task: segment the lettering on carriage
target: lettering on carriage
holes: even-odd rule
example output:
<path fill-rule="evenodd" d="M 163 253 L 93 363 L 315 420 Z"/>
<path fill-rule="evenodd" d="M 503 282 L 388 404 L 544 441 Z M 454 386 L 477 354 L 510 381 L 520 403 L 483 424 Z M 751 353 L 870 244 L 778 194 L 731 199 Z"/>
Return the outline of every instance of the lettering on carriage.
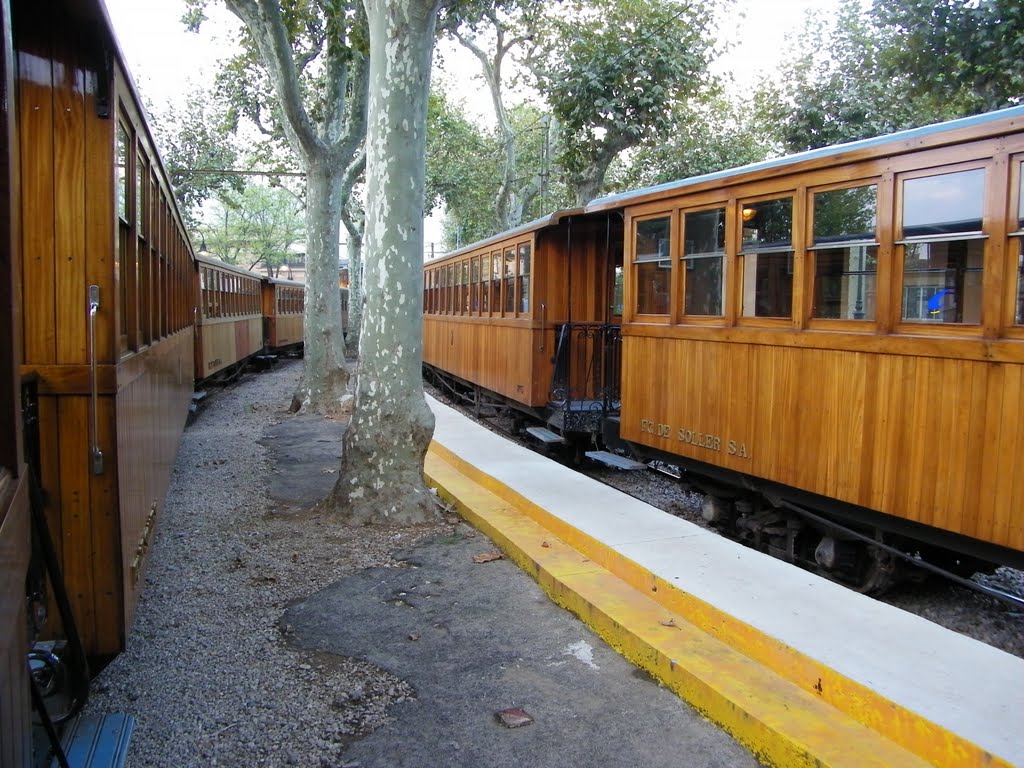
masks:
<path fill-rule="evenodd" d="M 709 434 L 681 427 L 678 431 L 678 440 L 686 444 L 715 451 L 720 451 L 722 441 L 719 436 Z"/>
<path fill-rule="evenodd" d="M 647 419 L 640 419 L 640 432 L 669 440 L 674 435 L 679 442 L 696 447 L 712 451 L 720 452 L 724 449 L 727 454 L 736 458 L 747 459 L 751 458 L 751 452 L 744 442 L 734 440 L 688 428 L 680 428 L 674 431 L 670 425 Z"/>
<path fill-rule="evenodd" d="M 672 433 L 672 429 L 670 425 L 656 422 L 646 419 L 642 419 L 640 423 L 641 432 L 658 436 L 659 437 L 670 437 Z"/>

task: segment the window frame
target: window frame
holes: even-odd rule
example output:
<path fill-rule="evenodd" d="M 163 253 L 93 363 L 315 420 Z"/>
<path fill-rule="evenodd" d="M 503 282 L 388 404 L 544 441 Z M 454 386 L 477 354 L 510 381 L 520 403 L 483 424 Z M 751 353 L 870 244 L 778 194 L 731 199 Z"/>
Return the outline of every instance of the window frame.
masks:
<path fill-rule="evenodd" d="M 679 207 L 666 208 L 631 216 L 627 227 L 628 239 L 626 244 L 628 248 L 629 279 L 628 304 L 622 309 L 629 314 L 623 317 L 624 322 L 663 324 L 667 325 L 674 323 L 677 289 L 677 261 L 679 230 Z M 641 312 L 639 304 L 640 264 L 668 264 L 666 313 Z M 636 252 L 639 226 L 647 222 L 661 219 L 667 220 L 669 228 L 668 247 L 665 258 L 655 258 L 639 259 Z"/>
<path fill-rule="evenodd" d="M 799 270 L 797 262 L 801 251 L 806 252 L 806 247 L 802 247 L 799 226 L 802 216 L 806 219 L 805 212 L 800 209 L 806 205 L 805 196 L 799 187 L 784 186 L 759 194 L 745 194 L 737 196 L 733 205 L 734 224 L 736 235 L 736 317 L 739 324 L 749 325 L 790 327 L 793 323 L 798 312 L 796 301 L 799 282 Z M 747 280 L 750 264 L 757 264 L 756 259 L 762 256 L 772 257 L 788 254 L 786 273 L 789 278 L 789 313 L 776 315 L 760 315 L 756 313 L 757 277 L 755 272 L 753 290 L 751 298 L 755 305 L 751 314 L 746 314 Z M 763 247 L 749 248 L 744 241 L 743 233 L 744 225 L 743 213 L 746 206 L 786 199 L 790 200 L 790 236 L 788 246 L 770 245 Z"/>
<path fill-rule="evenodd" d="M 881 234 L 884 214 L 883 203 L 886 197 L 885 180 L 881 175 L 871 175 L 828 184 L 816 185 L 808 188 L 806 202 L 806 237 L 805 242 L 807 277 L 807 293 L 806 308 L 808 328 L 822 330 L 834 329 L 851 330 L 859 332 L 874 332 L 880 327 L 885 305 L 881 291 L 887 278 L 883 265 L 885 254 Z M 876 260 L 874 298 L 875 317 L 869 318 L 822 317 L 814 314 L 817 299 L 818 257 L 819 252 L 854 247 L 874 247 Z M 815 218 L 815 194 L 875 186 L 875 236 L 873 240 L 855 239 L 816 244 L 814 232 Z"/>
<path fill-rule="evenodd" d="M 679 232 L 679 256 L 678 317 L 674 317 L 674 322 L 686 324 L 702 324 L 710 322 L 718 324 L 724 321 L 728 311 L 728 298 L 729 220 L 730 205 L 726 199 L 715 202 L 709 202 L 680 208 L 678 212 Z M 701 260 L 708 260 L 719 257 L 721 266 L 720 289 L 720 314 L 699 314 L 687 312 L 686 299 L 687 275 L 692 269 L 689 264 Z M 722 249 L 720 255 L 714 252 L 690 254 L 686 253 L 686 216 L 710 212 L 719 210 L 723 213 Z"/>
<path fill-rule="evenodd" d="M 976 337 L 982 335 L 986 320 L 985 286 L 986 270 L 988 266 L 992 224 L 987 195 L 995 171 L 991 158 L 980 158 L 975 160 L 937 164 L 922 168 L 911 168 L 895 174 L 893 181 L 892 262 L 890 294 L 891 312 L 895 332 L 901 334 L 915 334 Z M 978 323 L 956 323 L 905 319 L 903 315 L 906 269 L 906 245 L 957 242 L 980 241 L 982 249 L 978 295 L 980 304 Z M 923 178 L 942 176 L 982 169 L 981 231 L 904 237 L 903 227 L 906 181 Z"/>

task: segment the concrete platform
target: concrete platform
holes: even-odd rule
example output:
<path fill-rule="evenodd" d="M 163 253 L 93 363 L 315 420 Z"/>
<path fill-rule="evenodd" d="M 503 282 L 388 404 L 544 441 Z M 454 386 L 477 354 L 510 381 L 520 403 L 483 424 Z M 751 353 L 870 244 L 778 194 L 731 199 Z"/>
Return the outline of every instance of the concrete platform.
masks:
<path fill-rule="evenodd" d="M 577 614 L 610 643 L 736 737 L 766 763 L 783 766 L 1024 766 L 1024 661 L 741 546 L 665 513 L 501 438 L 444 405 L 430 399 L 438 423 L 425 468 L 430 482 L 540 583 L 555 601 Z"/>

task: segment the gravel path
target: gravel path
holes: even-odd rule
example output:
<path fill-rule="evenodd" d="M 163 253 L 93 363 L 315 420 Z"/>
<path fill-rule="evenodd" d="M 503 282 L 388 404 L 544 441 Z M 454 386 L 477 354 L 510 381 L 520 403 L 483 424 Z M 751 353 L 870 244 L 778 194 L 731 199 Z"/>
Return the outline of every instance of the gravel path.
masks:
<path fill-rule="evenodd" d="M 326 654 L 300 653 L 289 647 L 277 622 L 287 605 L 363 568 L 397 566 L 390 554 L 452 528 L 452 522 L 417 528 L 345 527 L 319 513 L 284 508 L 269 497 L 267 478 L 272 468 L 259 441 L 267 427 L 289 417 L 286 411 L 301 372 L 302 361 L 293 361 L 214 394 L 184 434 L 146 574 L 146 584 L 127 649 L 96 677 L 89 709 L 98 712 L 124 711 L 138 716 L 128 758 L 128 766 L 308 766 L 326 768 L 341 765 L 341 750 L 348 741 L 383 724 L 390 704 L 412 694 L 407 684 L 373 665 Z"/>

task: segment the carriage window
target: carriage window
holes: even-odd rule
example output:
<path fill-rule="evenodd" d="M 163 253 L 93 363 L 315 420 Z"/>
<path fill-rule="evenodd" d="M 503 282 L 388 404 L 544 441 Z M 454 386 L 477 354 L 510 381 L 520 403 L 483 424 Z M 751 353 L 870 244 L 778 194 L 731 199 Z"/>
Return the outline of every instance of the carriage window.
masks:
<path fill-rule="evenodd" d="M 684 214 L 683 236 L 684 294 L 684 314 L 718 316 L 723 315 L 723 298 L 724 294 L 723 267 L 725 251 L 725 208 Z"/>
<path fill-rule="evenodd" d="M 119 122 L 118 127 L 118 132 L 116 164 L 116 181 L 117 207 L 118 215 L 123 222 L 128 223 L 128 181 L 127 170 L 129 135 L 125 126 Z"/>
<path fill-rule="evenodd" d="M 529 299 L 530 283 L 531 261 L 531 246 L 529 243 L 519 244 L 518 250 L 519 264 L 518 262 L 519 273 L 518 280 L 519 312 L 525 314 L 529 312 Z"/>
<path fill-rule="evenodd" d="M 637 222 L 634 249 L 634 261 L 636 265 L 637 290 L 636 309 L 637 314 L 652 314 L 667 315 L 669 307 L 669 291 L 671 271 L 670 251 L 671 219 L 667 216 L 658 218 Z"/>
<path fill-rule="evenodd" d="M 480 308 L 482 315 L 488 315 L 490 304 L 489 300 L 490 292 L 490 278 L 489 274 L 490 266 L 490 257 L 487 253 L 480 257 L 481 283 Z"/>
<path fill-rule="evenodd" d="M 501 290 L 502 258 L 500 252 L 493 252 L 492 257 L 491 306 L 492 313 L 500 313 L 501 305 Z"/>
<path fill-rule="evenodd" d="M 504 297 L 503 310 L 505 314 L 510 315 L 514 314 L 515 310 L 515 290 L 516 268 L 516 254 L 514 248 L 505 249 L 504 256 Z"/>
<path fill-rule="evenodd" d="M 455 269 L 454 265 L 450 264 L 445 268 L 446 283 L 447 289 L 445 292 L 445 312 L 452 313 L 455 306 L 455 300 L 453 296 Z"/>
<path fill-rule="evenodd" d="M 814 302 L 812 311 L 814 317 L 844 319 L 874 319 L 876 302 L 877 244 L 876 226 L 877 212 L 877 187 L 872 185 L 815 193 L 813 200 Z"/>
<path fill-rule="evenodd" d="M 462 301 L 461 305 L 463 314 L 468 314 L 471 306 L 470 301 L 470 262 L 467 260 L 462 262 L 461 268 L 462 278 Z"/>
<path fill-rule="evenodd" d="M 480 307 L 480 256 L 473 256 L 471 264 L 471 309 L 473 314 L 478 314 Z"/>
<path fill-rule="evenodd" d="M 145 157 L 141 153 L 136 156 L 136 206 L 135 211 L 137 222 L 137 233 L 140 238 L 145 238 L 148 234 L 148 228 L 147 215 L 148 211 L 146 203 L 147 185 L 146 178 L 147 174 Z"/>
<path fill-rule="evenodd" d="M 461 314 L 464 312 L 465 292 L 465 263 L 460 263 L 455 265 L 455 288 L 454 311 L 457 314 Z"/>
<path fill-rule="evenodd" d="M 984 170 L 976 169 L 903 181 L 903 216 L 902 221 L 904 268 L 902 298 L 902 319 L 911 321 L 964 324 L 980 324 L 983 253 L 982 213 L 984 198 Z"/>
<path fill-rule="evenodd" d="M 787 317 L 791 316 L 794 251 L 792 245 L 792 197 L 741 204 L 743 228 L 742 238 L 743 288 L 742 315 L 749 317 Z"/>

